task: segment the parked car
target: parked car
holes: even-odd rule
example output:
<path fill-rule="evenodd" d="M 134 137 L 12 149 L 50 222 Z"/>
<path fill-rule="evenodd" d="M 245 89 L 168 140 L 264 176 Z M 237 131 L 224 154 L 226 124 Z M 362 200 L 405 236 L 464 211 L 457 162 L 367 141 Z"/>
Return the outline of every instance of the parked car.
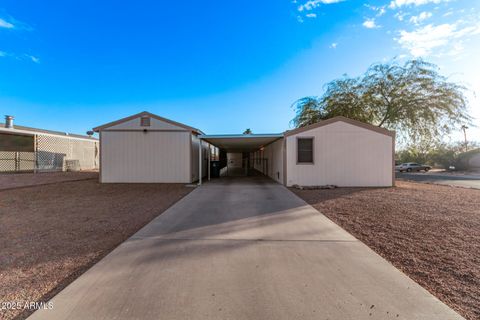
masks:
<path fill-rule="evenodd" d="M 399 172 L 404 172 L 404 171 L 408 172 L 417 171 L 423 171 L 428 172 L 431 168 L 431 167 L 427 165 L 423 165 L 416 163 L 411 162 L 409 163 L 403 163 L 395 167 Z"/>

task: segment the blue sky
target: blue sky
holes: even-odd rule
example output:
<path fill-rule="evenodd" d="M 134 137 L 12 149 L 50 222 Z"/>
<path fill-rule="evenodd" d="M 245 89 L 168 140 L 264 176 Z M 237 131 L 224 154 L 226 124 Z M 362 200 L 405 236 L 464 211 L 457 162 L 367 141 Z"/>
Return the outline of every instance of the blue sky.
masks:
<path fill-rule="evenodd" d="M 38 1 L 4 0 L 0 5 L 0 108 L 3 114 L 14 114 L 17 124 L 78 133 L 83 133 L 95 126 L 145 110 L 197 127 L 208 133 L 238 133 L 249 127 L 256 133 L 285 131 L 294 115 L 290 105 L 300 97 L 322 94 L 324 84 L 346 73 L 353 76 L 361 74 L 371 63 L 415 57 L 422 57 L 439 65 L 442 73 L 470 87 L 469 93 L 471 113 L 480 119 L 480 104 L 473 92 L 480 92 L 480 2 L 476 0 L 368 0 L 224 1 L 149 1 L 139 0 L 130 2 L 106 1 Z M 480 140 L 479 128 L 468 130 L 473 139 Z"/>

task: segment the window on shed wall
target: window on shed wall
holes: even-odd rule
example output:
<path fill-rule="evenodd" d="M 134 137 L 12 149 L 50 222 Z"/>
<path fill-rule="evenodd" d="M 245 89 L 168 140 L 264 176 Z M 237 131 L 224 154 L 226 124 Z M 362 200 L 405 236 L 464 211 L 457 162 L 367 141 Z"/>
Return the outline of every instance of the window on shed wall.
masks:
<path fill-rule="evenodd" d="M 141 117 L 141 120 L 140 125 L 143 127 L 150 126 L 150 117 Z"/>
<path fill-rule="evenodd" d="M 313 163 L 313 138 L 298 138 L 297 141 L 297 163 Z"/>

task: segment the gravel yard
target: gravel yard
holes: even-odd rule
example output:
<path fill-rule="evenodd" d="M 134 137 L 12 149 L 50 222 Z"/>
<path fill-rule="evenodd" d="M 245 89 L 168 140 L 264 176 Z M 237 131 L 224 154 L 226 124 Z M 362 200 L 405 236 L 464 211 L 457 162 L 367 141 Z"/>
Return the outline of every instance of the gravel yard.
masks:
<path fill-rule="evenodd" d="M 17 302 L 46 301 L 122 242 L 185 195 L 189 193 L 192 189 L 180 184 L 99 184 L 95 173 L 89 180 L 65 181 L 66 177 L 56 173 L 57 177 L 45 175 L 43 179 L 38 175 L 34 184 L 43 182 L 48 184 L 26 187 L 26 175 L 15 180 L 25 182 L 13 184 L 16 189 L 7 189 L 6 179 L 13 179 L 13 175 L 0 178 L 3 189 L 0 193 L 0 303 Z M 32 312 L 25 310 L 0 310 L 0 319 L 24 318 Z"/>
<path fill-rule="evenodd" d="M 61 182 L 94 179 L 98 179 L 98 172 L 90 171 L 84 171 L 80 172 L 61 172 L 39 173 L 34 174 L 32 173 L 24 173 L 4 174 L 0 174 L 0 190 L 19 188 L 32 186 L 37 185 L 42 185 Z"/>
<path fill-rule="evenodd" d="M 343 188 L 328 190 L 304 190 L 290 189 L 296 194 L 365 243 L 441 300 L 468 319 L 480 319 L 480 190 L 467 189 L 402 181 L 397 181 L 397 186 L 393 188 Z"/>

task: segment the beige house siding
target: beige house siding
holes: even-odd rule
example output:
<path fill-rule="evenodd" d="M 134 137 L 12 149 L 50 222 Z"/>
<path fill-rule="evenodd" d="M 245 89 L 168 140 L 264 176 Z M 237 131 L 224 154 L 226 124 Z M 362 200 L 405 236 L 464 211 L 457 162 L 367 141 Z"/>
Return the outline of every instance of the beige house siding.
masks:
<path fill-rule="evenodd" d="M 268 176 L 274 180 L 278 182 L 283 184 L 283 154 L 283 150 L 284 146 L 283 139 L 279 139 L 264 147 L 263 150 L 259 150 L 251 154 L 250 161 L 250 166 Z"/>
<path fill-rule="evenodd" d="M 263 157 L 267 163 L 266 170 L 265 174 L 274 180 L 280 183 L 283 183 L 283 139 L 280 139 L 264 147 L 263 153 Z"/>
<path fill-rule="evenodd" d="M 251 159 L 252 167 L 256 170 L 260 172 L 264 173 L 265 169 L 265 165 L 263 160 L 264 158 L 264 152 L 261 150 L 257 150 L 257 151 L 253 153 L 253 159 Z"/>
<path fill-rule="evenodd" d="M 243 154 L 241 153 L 227 153 L 227 164 L 229 168 L 242 168 L 243 164 Z"/>
<path fill-rule="evenodd" d="M 286 182 L 287 186 L 297 185 L 308 186 L 334 185 L 343 187 L 364 186 L 393 186 L 393 151 L 394 137 L 374 131 L 342 121 L 337 121 L 327 125 L 300 132 L 286 137 L 286 169 L 287 173 Z M 297 164 L 297 137 L 313 137 L 314 164 Z"/>
<path fill-rule="evenodd" d="M 101 159 L 101 181 L 106 183 L 111 182 L 128 182 L 151 183 L 157 182 L 166 183 L 186 183 L 190 182 L 189 172 L 190 160 L 190 141 L 191 133 L 186 131 L 150 131 L 145 133 L 142 131 L 119 131 L 103 130 L 101 133 L 102 152 Z"/>
<path fill-rule="evenodd" d="M 199 155 L 198 155 L 200 143 L 200 139 L 195 135 L 191 135 L 191 182 L 198 181 L 199 179 Z M 203 149 L 202 158 L 202 178 L 208 176 L 208 143 L 202 140 L 202 151 Z"/>

